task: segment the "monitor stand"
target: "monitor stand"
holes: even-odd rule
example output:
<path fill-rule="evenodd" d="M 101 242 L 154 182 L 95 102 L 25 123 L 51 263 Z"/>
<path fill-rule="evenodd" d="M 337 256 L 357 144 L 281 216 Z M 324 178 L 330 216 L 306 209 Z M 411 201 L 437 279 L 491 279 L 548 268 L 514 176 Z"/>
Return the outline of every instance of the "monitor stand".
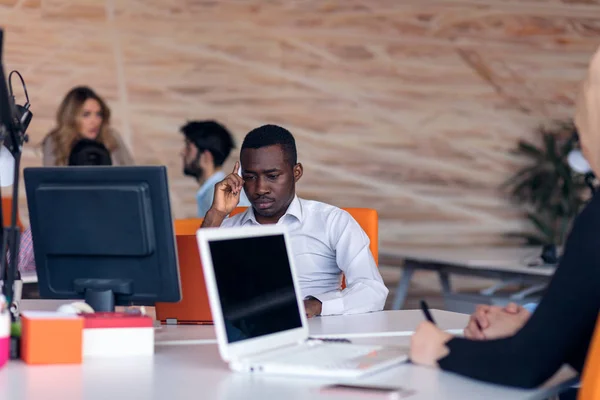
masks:
<path fill-rule="evenodd" d="M 131 280 L 113 279 L 76 279 L 74 282 L 74 290 L 84 295 L 85 302 L 97 312 L 115 312 L 115 296 L 129 296 L 133 295 L 133 283 Z"/>

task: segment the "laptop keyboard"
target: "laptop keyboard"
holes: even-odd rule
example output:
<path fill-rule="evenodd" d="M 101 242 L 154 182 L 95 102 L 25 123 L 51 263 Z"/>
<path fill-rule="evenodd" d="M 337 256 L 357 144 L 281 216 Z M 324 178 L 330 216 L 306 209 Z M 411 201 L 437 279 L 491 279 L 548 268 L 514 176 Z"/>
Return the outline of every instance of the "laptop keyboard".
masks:
<path fill-rule="evenodd" d="M 324 343 L 326 344 L 299 346 L 291 351 L 261 360 L 263 365 L 267 365 L 271 368 L 279 366 L 284 367 L 297 367 L 301 368 L 335 370 L 336 369 L 366 369 L 372 366 L 394 358 L 400 357 L 406 354 L 404 350 L 391 348 L 385 348 L 381 346 L 353 345 L 338 343 Z"/>

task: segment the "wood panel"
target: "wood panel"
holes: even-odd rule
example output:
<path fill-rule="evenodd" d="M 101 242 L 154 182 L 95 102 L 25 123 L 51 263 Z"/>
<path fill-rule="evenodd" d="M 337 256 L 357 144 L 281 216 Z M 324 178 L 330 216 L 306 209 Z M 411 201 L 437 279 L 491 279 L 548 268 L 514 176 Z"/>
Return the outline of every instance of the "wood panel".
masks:
<path fill-rule="evenodd" d="M 65 92 L 75 84 L 89 84 L 107 99 L 114 113 L 114 123 L 130 145 L 138 163 L 168 165 L 173 205 L 177 218 L 195 215 L 195 183 L 181 174 L 179 127 L 189 119 L 214 118 L 226 124 L 235 134 L 239 144 L 247 131 L 266 122 L 284 125 L 296 136 L 305 174 L 297 189 L 302 196 L 333 203 L 342 207 L 376 207 L 381 214 L 381 245 L 504 244 L 503 233 L 527 228 L 519 212 L 497 188 L 521 162 L 508 153 L 520 137 L 531 137 L 536 124 L 572 115 L 575 87 L 593 50 L 600 42 L 599 1 L 519 0 L 372 0 L 306 1 L 78 0 L 0 0 L 0 23 L 6 30 L 4 59 L 7 67 L 20 69 L 27 81 L 35 115 L 24 159 L 25 166 L 42 163 L 36 146 L 53 124 L 55 110 Z"/>

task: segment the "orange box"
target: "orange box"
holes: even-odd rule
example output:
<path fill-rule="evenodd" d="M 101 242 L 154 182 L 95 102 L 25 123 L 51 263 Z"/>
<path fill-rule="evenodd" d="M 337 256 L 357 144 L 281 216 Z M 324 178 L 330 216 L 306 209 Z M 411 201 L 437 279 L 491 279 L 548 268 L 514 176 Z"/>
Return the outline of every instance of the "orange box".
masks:
<path fill-rule="evenodd" d="M 28 364 L 80 364 L 82 360 L 83 347 L 82 343 L 84 319 L 78 316 L 53 312 L 23 312 L 22 317 L 21 358 Z"/>

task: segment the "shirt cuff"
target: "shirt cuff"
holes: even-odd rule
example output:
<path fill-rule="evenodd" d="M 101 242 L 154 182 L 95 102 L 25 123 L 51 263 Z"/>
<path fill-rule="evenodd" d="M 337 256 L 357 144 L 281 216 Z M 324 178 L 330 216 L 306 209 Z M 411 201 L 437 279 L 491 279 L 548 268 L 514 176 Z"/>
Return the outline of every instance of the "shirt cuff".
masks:
<path fill-rule="evenodd" d="M 337 315 L 343 314 L 344 310 L 343 298 L 340 297 L 340 291 L 329 292 L 310 296 L 319 300 L 322 304 L 321 312 L 320 316 Z"/>

